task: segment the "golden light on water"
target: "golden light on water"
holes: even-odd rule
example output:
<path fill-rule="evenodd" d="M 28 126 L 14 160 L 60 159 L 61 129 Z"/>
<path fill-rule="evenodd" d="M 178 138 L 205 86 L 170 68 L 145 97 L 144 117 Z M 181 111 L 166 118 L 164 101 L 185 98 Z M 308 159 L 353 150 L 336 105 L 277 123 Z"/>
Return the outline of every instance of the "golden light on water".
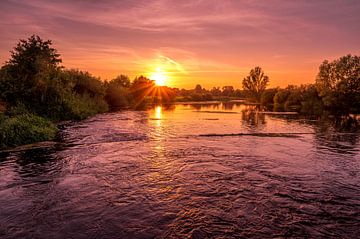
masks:
<path fill-rule="evenodd" d="M 155 118 L 160 119 L 161 119 L 162 113 L 162 107 L 161 106 L 157 106 L 155 109 Z"/>

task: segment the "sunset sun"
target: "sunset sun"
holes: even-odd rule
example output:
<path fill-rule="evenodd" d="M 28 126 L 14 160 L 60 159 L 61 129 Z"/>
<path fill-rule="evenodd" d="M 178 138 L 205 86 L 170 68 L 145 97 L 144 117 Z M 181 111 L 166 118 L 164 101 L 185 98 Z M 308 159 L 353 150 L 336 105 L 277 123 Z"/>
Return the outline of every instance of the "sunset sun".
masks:
<path fill-rule="evenodd" d="M 158 86 L 165 86 L 168 79 L 168 78 L 165 72 L 163 72 L 159 67 L 155 72 L 150 75 L 150 79 L 155 81 L 155 84 Z"/>
<path fill-rule="evenodd" d="M 153 74 L 150 78 L 155 81 L 155 84 L 159 86 L 164 86 L 166 83 L 166 79 L 167 79 L 165 75 L 162 73 L 157 73 Z"/>

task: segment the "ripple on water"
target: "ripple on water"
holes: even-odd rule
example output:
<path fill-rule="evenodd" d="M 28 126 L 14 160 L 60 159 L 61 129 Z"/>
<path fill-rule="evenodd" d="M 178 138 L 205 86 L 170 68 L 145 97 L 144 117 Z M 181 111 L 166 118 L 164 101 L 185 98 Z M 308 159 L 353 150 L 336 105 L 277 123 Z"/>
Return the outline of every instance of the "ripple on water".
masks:
<path fill-rule="evenodd" d="M 170 111 L 160 108 L 154 110 L 135 112 L 129 111 L 99 115 L 81 122 L 66 123 L 62 127 L 63 142 L 19 149 L 0 153 L 0 238 L 237 238 L 360 238 L 360 178 L 359 133 L 338 131 L 329 124 L 301 119 L 296 116 L 265 115 L 242 113 L 246 106 L 240 104 L 223 106 L 215 103 L 204 106 L 178 105 Z"/>

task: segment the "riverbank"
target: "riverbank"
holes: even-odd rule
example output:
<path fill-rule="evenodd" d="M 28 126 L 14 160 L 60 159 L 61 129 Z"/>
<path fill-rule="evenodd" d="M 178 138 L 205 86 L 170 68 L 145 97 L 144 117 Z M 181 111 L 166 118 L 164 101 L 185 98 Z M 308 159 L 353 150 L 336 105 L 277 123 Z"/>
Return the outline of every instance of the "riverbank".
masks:
<path fill-rule="evenodd" d="M 23 114 L 12 116 L 8 116 L 4 114 L 0 114 L 0 149 L 12 148 L 20 145 L 24 145 L 33 143 L 37 142 L 53 140 L 55 139 L 58 131 L 56 124 L 51 121 L 39 116 L 29 113 L 25 113 L 27 114 Z"/>
<path fill-rule="evenodd" d="M 44 141 L 54 141 L 58 138 L 58 134 L 61 129 L 64 121 L 52 121 L 47 119 L 27 112 L 16 115 L 7 115 L 3 113 L 0 113 L 0 150 L 6 150 L 21 146 Z M 261 115 L 267 115 L 275 117 L 287 117 L 291 116 L 318 121 L 322 120 L 325 118 L 333 119 L 335 118 L 344 119 L 344 117 L 337 117 L 332 115 L 320 116 L 313 116 L 300 114 L 297 112 L 280 112 L 261 110 L 256 109 L 257 104 L 256 104 L 237 99 L 224 102 L 220 101 L 175 102 L 164 104 L 161 107 L 163 111 L 171 110 L 179 105 L 189 106 L 198 112 L 206 114 L 243 114 L 247 115 L 255 113 L 261 117 Z M 345 121 L 349 124 L 353 124 L 357 122 L 357 126 L 359 124 L 360 116 L 353 114 L 347 117 L 351 120 Z M 149 104 L 140 111 L 148 110 L 155 107 L 159 107 L 159 105 L 153 104 Z M 241 104 L 243 107 L 241 112 L 237 112 L 232 109 L 240 106 Z M 124 110 L 128 111 L 139 111 L 132 108 L 117 110 L 120 111 Z M 203 110 L 209 107 L 215 107 L 211 110 Z M 92 114 L 82 120 L 96 115 L 97 114 Z M 81 121 L 78 119 L 73 119 L 72 121 Z M 106 111 L 110 113 L 114 111 Z"/>

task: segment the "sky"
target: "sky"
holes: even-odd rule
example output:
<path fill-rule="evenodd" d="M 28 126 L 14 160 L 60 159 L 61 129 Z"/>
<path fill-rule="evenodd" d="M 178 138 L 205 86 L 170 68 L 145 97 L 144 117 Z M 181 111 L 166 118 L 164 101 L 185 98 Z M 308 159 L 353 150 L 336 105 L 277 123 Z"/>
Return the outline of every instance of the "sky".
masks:
<path fill-rule="evenodd" d="M 160 76 L 166 79 L 165 85 L 189 89 L 200 83 L 205 88 L 230 85 L 240 89 L 242 80 L 254 66 L 261 66 L 270 79 L 270 87 L 305 84 L 314 82 L 319 66 L 325 59 L 333 60 L 347 54 L 360 55 L 360 0 L 298 0 L 294 1 L 272 0 L 265 1 L 249 0 L 118 0 L 111 1 L 75 0 L 50 1 L 39 0 L 0 0 L 0 63 L 5 63 L 10 57 L 10 51 L 20 39 L 26 39 L 34 33 L 44 39 L 51 39 L 55 47 L 61 55 L 64 67 L 84 70 L 104 79 L 111 79 L 120 74 L 128 75 L 132 80 L 135 76 L 144 75 L 149 77 Z"/>

